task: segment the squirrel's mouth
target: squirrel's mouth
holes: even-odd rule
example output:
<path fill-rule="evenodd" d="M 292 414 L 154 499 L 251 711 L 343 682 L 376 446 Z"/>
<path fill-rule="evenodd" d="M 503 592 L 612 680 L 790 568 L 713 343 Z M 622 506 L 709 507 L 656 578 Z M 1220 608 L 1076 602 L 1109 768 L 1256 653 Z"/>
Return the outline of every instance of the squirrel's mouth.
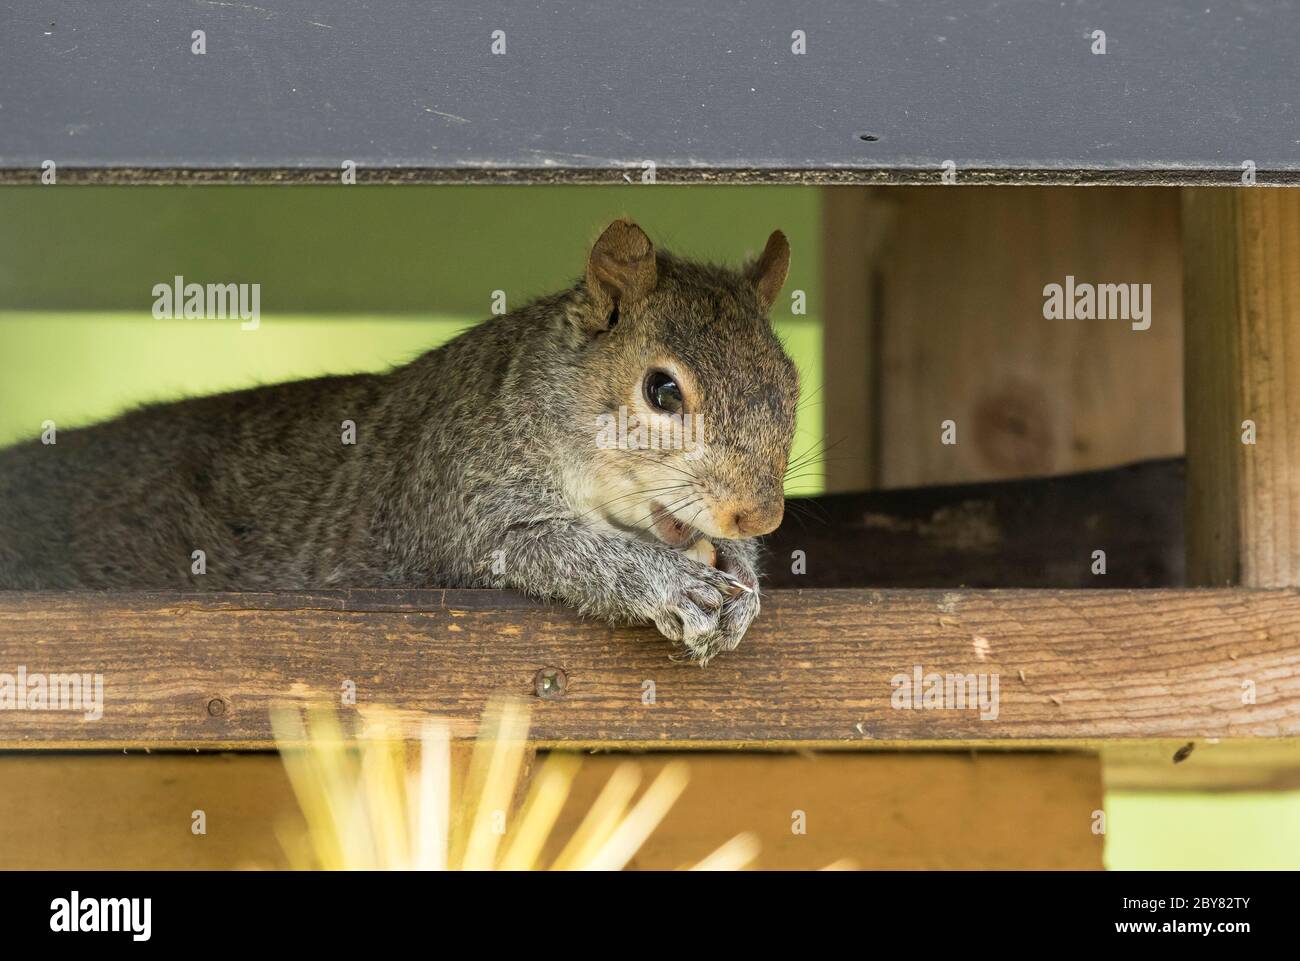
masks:
<path fill-rule="evenodd" d="M 684 548 L 689 546 L 702 535 L 700 531 L 676 518 L 669 509 L 656 500 L 650 504 L 651 509 L 652 531 L 658 539 L 672 547 Z"/>

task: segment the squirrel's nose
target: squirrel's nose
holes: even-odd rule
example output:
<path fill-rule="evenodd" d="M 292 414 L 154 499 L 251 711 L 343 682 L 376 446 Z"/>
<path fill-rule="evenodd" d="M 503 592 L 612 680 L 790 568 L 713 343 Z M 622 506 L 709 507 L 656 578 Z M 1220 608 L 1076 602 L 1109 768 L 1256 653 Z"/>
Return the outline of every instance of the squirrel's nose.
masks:
<path fill-rule="evenodd" d="M 741 536 L 756 536 L 769 533 L 779 526 L 783 517 L 784 503 L 783 498 L 777 498 L 765 504 L 749 506 L 737 511 L 734 518 L 735 526 Z"/>

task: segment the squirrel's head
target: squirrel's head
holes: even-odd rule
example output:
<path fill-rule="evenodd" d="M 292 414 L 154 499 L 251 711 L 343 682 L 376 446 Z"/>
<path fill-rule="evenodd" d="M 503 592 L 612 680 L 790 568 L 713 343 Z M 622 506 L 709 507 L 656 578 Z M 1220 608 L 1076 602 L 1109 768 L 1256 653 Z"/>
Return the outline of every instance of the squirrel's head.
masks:
<path fill-rule="evenodd" d="M 789 246 L 781 231 L 772 233 L 761 256 L 739 271 L 683 260 L 656 250 L 637 225 L 623 220 L 612 222 L 592 247 L 582 290 L 569 315 L 580 343 L 581 396 L 590 398 L 594 451 L 575 480 L 587 510 L 618 527 L 684 548 L 700 537 L 736 539 L 769 533 L 783 517 L 783 482 L 793 435 L 799 388 L 797 371 L 773 331 L 768 314 L 784 283 L 789 265 Z"/>

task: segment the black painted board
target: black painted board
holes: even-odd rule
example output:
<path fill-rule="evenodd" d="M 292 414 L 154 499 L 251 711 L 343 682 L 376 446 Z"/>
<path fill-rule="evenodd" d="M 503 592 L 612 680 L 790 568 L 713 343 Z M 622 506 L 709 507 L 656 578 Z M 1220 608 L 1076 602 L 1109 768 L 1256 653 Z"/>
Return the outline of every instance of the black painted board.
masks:
<path fill-rule="evenodd" d="M 338 180 L 344 161 L 355 161 L 358 181 L 639 181 L 649 160 L 662 181 L 936 182 L 950 160 L 958 182 L 1238 183 L 1248 162 L 1262 184 L 1300 181 L 1300 6 L 1296 2 L 955 0 L 941 2 L 633 0 L 619 3 L 381 0 L 11 0 L 0 6 L 0 179 L 33 183 L 48 159 L 65 180 Z M 195 30 L 203 30 L 206 53 L 193 53 Z M 802 30 L 807 53 L 793 52 Z"/>

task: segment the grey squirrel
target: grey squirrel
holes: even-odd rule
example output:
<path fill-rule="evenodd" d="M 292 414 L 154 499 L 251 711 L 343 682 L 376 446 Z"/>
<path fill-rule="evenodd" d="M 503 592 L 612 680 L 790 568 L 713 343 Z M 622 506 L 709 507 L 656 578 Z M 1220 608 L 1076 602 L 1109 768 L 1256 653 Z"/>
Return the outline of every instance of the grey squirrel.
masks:
<path fill-rule="evenodd" d="M 555 600 L 612 623 L 651 623 L 701 663 L 737 645 L 759 609 L 756 536 L 775 530 L 783 515 L 783 482 L 794 429 L 799 375 L 772 330 L 768 313 L 788 274 L 789 248 L 783 233 L 774 231 L 760 257 L 739 271 L 678 258 L 655 248 L 639 226 L 619 219 L 605 230 L 590 250 L 585 277 L 571 288 L 491 319 L 389 373 L 318 378 L 144 407 L 97 426 L 58 432 L 54 445 L 33 440 L 0 451 L 0 589 L 198 589 L 240 591 L 345 587 L 504 587 Z M 617 423 L 630 435 L 602 444 L 601 430 Z M 345 420 L 355 424 L 355 443 L 344 443 Z M 699 430 L 680 429 L 692 417 Z"/>

